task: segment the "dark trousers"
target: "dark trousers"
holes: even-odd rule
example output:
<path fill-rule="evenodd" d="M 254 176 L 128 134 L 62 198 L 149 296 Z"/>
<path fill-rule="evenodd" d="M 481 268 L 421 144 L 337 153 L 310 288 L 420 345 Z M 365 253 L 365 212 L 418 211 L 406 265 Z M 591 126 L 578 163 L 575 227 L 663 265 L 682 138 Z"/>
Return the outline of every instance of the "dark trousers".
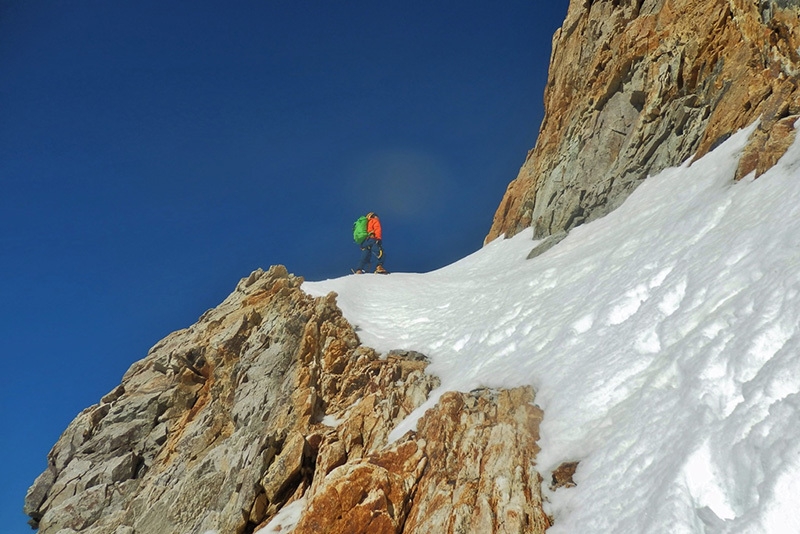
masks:
<path fill-rule="evenodd" d="M 371 264 L 371 259 L 373 255 L 376 256 L 377 266 L 382 266 L 384 262 L 384 253 L 380 242 L 373 238 L 368 238 L 360 244 L 362 252 L 361 258 L 357 270 L 366 270 L 365 268 Z"/>

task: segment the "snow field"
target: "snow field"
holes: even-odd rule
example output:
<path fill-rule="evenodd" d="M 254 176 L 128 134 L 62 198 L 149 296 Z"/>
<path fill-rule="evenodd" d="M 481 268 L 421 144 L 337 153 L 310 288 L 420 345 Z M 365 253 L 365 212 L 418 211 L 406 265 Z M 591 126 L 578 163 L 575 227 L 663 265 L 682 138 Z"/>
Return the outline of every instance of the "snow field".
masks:
<path fill-rule="evenodd" d="M 800 514 L 794 510 L 800 494 L 800 145 L 797 141 L 777 165 L 757 180 L 732 181 L 739 157 L 753 126 L 737 133 L 708 156 L 649 178 L 614 213 L 573 230 L 565 240 L 532 261 L 524 259 L 535 244 L 529 231 L 508 240 L 498 240 L 454 264 L 427 274 L 360 275 L 304 284 L 302 289 L 315 296 L 337 291 L 339 304 L 365 344 L 380 350 L 403 349 L 421 351 L 433 360 L 428 370 L 442 379 L 441 391 L 532 385 L 544 414 L 537 467 L 546 481 L 555 467 L 566 461 L 580 461 L 574 487 L 547 493 L 548 510 L 556 520 L 549 532 L 800 533 Z M 435 395 L 395 430 L 393 437 L 401 436 L 439 396 Z"/>

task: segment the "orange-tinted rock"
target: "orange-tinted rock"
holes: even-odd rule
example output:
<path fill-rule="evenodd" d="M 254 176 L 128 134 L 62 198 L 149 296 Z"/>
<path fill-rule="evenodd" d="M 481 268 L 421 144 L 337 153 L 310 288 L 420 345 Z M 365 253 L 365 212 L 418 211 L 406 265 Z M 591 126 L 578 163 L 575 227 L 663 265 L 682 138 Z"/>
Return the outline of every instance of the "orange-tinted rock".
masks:
<path fill-rule="evenodd" d="M 317 534 L 323 532 L 333 534 L 394 534 L 402 531 L 412 494 L 425 466 L 426 458 L 423 452 L 424 445 L 412 440 L 359 461 L 338 468 L 328 475 L 311 502 L 294 531 L 295 534 Z"/>
<path fill-rule="evenodd" d="M 534 394 L 530 388 L 517 388 L 512 390 L 481 390 L 470 393 L 445 392 L 437 405 L 426 413 L 419 422 L 417 432 L 408 434 L 392 447 L 382 449 L 356 462 L 351 462 L 331 471 L 316 491 L 295 530 L 295 534 L 343 533 L 456 533 L 460 532 L 541 534 L 550 524 L 542 509 L 541 480 L 535 468 L 539 424 L 543 413 L 532 404 Z"/>
<path fill-rule="evenodd" d="M 354 331 L 336 306 L 335 295 L 314 299 L 299 289 L 302 281 L 278 265 L 267 272 L 255 271 L 218 307 L 205 313 L 195 325 L 167 336 L 125 374 L 122 384 L 95 406 L 83 411 L 68 427 L 49 455 L 50 467 L 34 482 L 24 507 L 41 534 L 55 533 L 69 526 L 87 534 L 134 530 L 143 534 L 167 532 L 243 532 L 266 522 L 287 504 L 309 494 L 337 467 L 356 461 L 384 446 L 390 429 L 426 399 L 439 380 L 423 373 L 427 363 L 394 355 L 383 359 L 373 350 L 361 346 Z"/>
<path fill-rule="evenodd" d="M 536 144 L 497 209 L 487 241 L 504 234 L 510 236 L 532 225 L 536 238 L 557 233 L 606 214 L 621 203 L 641 181 L 667 167 L 680 164 L 693 155 L 702 156 L 730 134 L 760 118 L 760 125 L 737 174 L 741 177 L 754 170 L 759 175 L 776 162 L 788 146 L 786 118 L 800 114 L 800 54 L 800 4 L 794 1 L 694 0 L 585 1 L 572 0 L 563 26 L 555 32 L 548 81 L 545 91 L 545 114 Z"/>
<path fill-rule="evenodd" d="M 568 488 L 576 485 L 573 478 L 579 464 L 578 462 L 567 462 L 562 464 L 553 471 L 550 489 L 553 490 L 564 487 Z"/>
<path fill-rule="evenodd" d="M 542 417 L 541 411 L 532 404 L 534 394 L 530 388 L 517 388 L 510 390 L 481 390 L 467 394 L 451 392 L 443 395 L 435 409 L 429 411 L 419 422 L 418 436 L 427 442 L 428 467 L 419 483 L 404 532 L 424 533 L 429 532 L 445 533 L 478 532 L 529 534 L 543 533 L 550 524 L 542 509 L 541 480 L 535 468 L 539 424 Z"/>

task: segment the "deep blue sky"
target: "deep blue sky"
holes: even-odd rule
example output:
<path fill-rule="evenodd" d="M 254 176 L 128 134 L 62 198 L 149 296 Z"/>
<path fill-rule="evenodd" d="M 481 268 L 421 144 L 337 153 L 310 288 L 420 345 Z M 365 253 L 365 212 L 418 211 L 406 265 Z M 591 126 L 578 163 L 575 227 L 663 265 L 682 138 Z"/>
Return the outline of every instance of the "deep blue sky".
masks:
<path fill-rule="evenodd" d="M 252 270 L 278 263 L 311 281 L 344 275 L 357 263 L 359 251 L 350 238 L 352 220 L 370 210 L 382 216 L 388 270 L 424 272 L 446 265 L 480 248 L 503 193 L 537 139 L 552 36 L 566 14 L 568 1 L 440 2 L 125 1 L 0 0 L 0 328 L 4 369 L 0 375 L 1 441 L 0 532 L 27 532 L 21 509 L 26 489 L 46 466 L 46 455 L 70 420 L 118 384 L 126 369 L 169 332 L 191 325 L 207 309 L 216 305 Z"/>

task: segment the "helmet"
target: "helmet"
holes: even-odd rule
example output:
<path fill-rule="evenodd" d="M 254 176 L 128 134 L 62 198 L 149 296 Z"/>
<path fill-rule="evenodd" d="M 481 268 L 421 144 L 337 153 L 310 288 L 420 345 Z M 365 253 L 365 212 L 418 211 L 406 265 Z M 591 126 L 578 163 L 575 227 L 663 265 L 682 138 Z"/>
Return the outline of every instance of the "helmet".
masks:
<path fill-rule="evenodd" d="M 375 216 L 377 215 L 374 212 L 370 212 L 366 215 L 367 219 L 373 218 L 371 217 Z"/>

